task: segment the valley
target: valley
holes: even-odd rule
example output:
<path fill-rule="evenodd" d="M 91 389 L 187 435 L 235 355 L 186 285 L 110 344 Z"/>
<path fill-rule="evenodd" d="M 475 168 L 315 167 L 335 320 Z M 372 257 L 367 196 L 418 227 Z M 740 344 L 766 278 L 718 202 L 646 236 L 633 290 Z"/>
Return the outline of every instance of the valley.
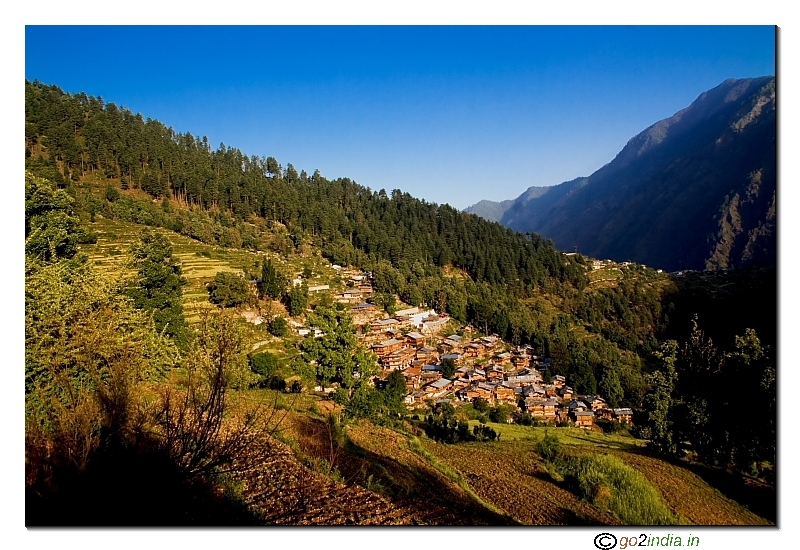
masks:
<path fill-rule="evenodd" d="M 66 94 L 55 86 L 26 82 L 26 513 L 31 525 L 766 525 L 776 523 L 776 275 L 774 265 L 676 273 L 635 262 L 576 253 L 534 233 L 522 234 L 443 205 L 427 203 L 400 191 L 372 191 L 345 177 L 332 180 L 225 146 L 213 151 L 205 141 L 91 97 Z M 763 405 L 758 411 L 743 409 L 741 396 Z M 595 230 L 613 241 L 611 230 Z"/>

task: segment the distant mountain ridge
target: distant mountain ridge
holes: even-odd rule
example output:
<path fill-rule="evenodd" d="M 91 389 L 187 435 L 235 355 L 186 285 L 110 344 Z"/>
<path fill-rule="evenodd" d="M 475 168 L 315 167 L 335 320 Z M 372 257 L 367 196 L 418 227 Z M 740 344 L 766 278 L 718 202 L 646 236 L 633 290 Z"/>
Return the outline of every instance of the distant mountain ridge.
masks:
<path fill-rule="evenodd" d="M 670 270 L 685 269 L 718 269 L 776 262 L 776 167 L 775 78 L 769 76 L 738 80 L 731 79 L 700 95 L 690 106 L 653 125 L 631 139 L 613 160 L 586 178 L 578 178 L 552 187 L 531 187 L 509 205 L 504 200 L 500 223 L 521 232 L 535 232 L 553 240 L 559 249 L 572 251 L 576 245 L 580 252 L 593 257 L 633 261 Z"/>
<path fill-rule="evenodd" d="M 512 206 L 515 201 L 513 200 L 506 200 L 498 202 L 487 200 L 482 200 L 471 206 L 467 207 L 464 211 L 471 214 L 475 214 L 489 221 L 500 222 L 505 212 Z"/>

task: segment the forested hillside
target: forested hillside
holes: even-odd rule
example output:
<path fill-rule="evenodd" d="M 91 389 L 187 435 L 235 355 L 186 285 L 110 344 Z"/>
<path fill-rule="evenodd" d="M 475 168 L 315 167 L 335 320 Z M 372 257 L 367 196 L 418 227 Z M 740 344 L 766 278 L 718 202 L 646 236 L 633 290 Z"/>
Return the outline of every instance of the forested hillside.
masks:
<path fill-rule="evenodd" d="M 717 394 L 715 388 L 730 388 L 731 372 L 762 388 L 758 395 L 773 402 L 769 414 L 774 419 L 775 269 L 753 270 L 718 280 L 704 275 L 679 278 L 634 264 L 594 271 L 592 260 L 579 254 L 564 254 L 539 235 L 519 233 L 445 205 L 427 203 L 400 191 L 370 190 L 346 178 L 329 179 L 268 157 L 251 156 L 222 144 L 214 150 L 206 139 L 176 132 L 164 124 L 86 94 L 66 94 L 57 87 L 26 80 L 26 227 L 27 279 L 54 304 L 65 297 L 47 294 L 47 279 L 74 278 L 72 259 L 78 242 L 91 242 L 91 227 L 98 217 L 170 230 L 209 245 L 289 256 L 321 256 L 333 263 L 370 271 L 377 304 L 389 311 L 397 299 L 411 306 L 426 305 L 486 334 L 495 334 L 513 344 L 530 344 L 536 352 L 552 358 L 552 375 L 564 374 L 579 394 L 601 393 L 612 407 L 633 407 L 642 420 L 640 432 L 662 452 L 678 455 L 690 448 L 708 464 L 732 464 L 759 474 L 774 467 L 774 420 L 765 431 L 752 421 L 740 437 L 732 437 L 726 419 L 737 410 L 731 393 Z M 132 289 L 111 288 L 108 295 L 89 297 L 104 304 L 123 294 L 120 326 L 130 322 L 141 328 L 146 343 L 164 351 L 163 357 L 140 346 L 135 353 L 147 355 L 157 372 L 169 372 L 171 364 L 208 350 L 187 332 L 177 300 L 182 283 L 180 266 L 162 240 L 146 236 L 132 253 L 141 284 Z M 349 326 L 346 314 L 320 311 L 317 320 L 335 334 L 337 326 Z M 748 290 L 761 289 L 746 315 L 732 316 Z M 42 319 L 33 304 L 25 304 L 32 328 Z M 43 374 L 45 361 L 38 356 L 30 366 Z M 314 351 L 313 340 L 296 348 L 307 355 Z M 249 371 L 238 377 L 241 388 L 248 388 Z M 150 321 L 139 317 L 136 309 L 153 311 Z M 77 286 L 86 294 L 93 284 L 89 279 Z M 35 333 L 26 333 L 26 342 L 35 342 Z M 214 325 L 207 330 L 217 333 L 226 327 Z"/>

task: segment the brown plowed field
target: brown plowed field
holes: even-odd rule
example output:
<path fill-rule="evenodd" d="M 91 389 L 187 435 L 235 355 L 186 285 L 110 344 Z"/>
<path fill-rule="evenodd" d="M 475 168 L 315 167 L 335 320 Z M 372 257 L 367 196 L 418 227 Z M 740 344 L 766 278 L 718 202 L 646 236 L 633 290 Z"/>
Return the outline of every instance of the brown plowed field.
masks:
<path fill-rule="evenodd" d="M 243 501 L 269 524 L 290 525 L 496 525 L 510 523 L 476 504 L 461 490 L 407 449 L 404 436 L 387 429 L 369 426 L 349 429 L 349 435 L 357 442 L 336 453 L 335 464 L 346 483 L 340 483 L 301 464 L 286 444 L 272 440 L 270 457 L 259 459 L 249 470 L 233 475 L 240 484 Z M 314 419 L 294 417 L 289 422 L 292 434 L 303 434 L 300 440 L 304 453 L 315 450 L 327 460 L 331 453 L 323 423 Z M 384 496 L 361 486 L 369 475 L 390 495 Z"/>
<path fill-rule="evenodd" d="M 424 440 L 425 449 L 440 460 L 461 472 L 468 480 L 470 485 L 480 498 L 503 510 L 520 523 L 532 525 L 619 525 L 620 521 L 610 514 L 601 511 L 592 505 L 582 501 L 572 493 L 553 483 L 546 472 L 538 465 L 530 442 L 470 443 L 447 445 Z"/>
<path fill-rule="evenodd" d="M 270 456 L 248 472 L 237 475 L 245 502 L 258 512 L 266 523 L 294 525 L 620 525 L 617 518 L 585 501 L 551 480 L 534 451 L 535 441 L 524 440 L 483 443 L 440 444 L 421 436 L 419 440 L 424 450 L 442 466 L 456 471 L 475 496 L 495 509 L 489 509 L 410 448 L 408 435 L 364 422 L 346 427 L 347 443 L 338 449 L 332 448 L 330 434 L 324 421 L 306 416 L 291 415 L 284 426 L 304 457 L 332 462 L 340 481 L 303 465 L 287 445 L 275 441 Z M 602 449 L 589 444 L 570 446 L 573 451 L 612 453 L 640 472 L 660 491 L 667 506 L 690 525 L 769 525 L 773 523 L 742 506 L 713 488 L 687 465 L 672 463 L 640 450 Z"/>

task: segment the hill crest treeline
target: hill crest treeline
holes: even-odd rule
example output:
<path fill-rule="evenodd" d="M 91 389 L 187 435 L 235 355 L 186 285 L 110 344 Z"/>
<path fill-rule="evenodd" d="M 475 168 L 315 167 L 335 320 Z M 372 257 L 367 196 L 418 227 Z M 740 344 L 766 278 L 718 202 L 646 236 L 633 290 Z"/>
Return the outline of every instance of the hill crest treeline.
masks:
<path fill-rule="evenodd" d="M 49 172 L 38 172 L 55 180 L 76 180 L 89 174 L 120 181 L 122 188 L 139 188 L 155 198 L 169 197 L 204 209 L 224 209 L 242 221 L 254 214 L 281 223 L 291 231 L 308 232 L 321 238 L 323 251 L 335 261 L 365 264 L 352 256 L 361 250 L 372 260 L 389 260 L 395 268 L 421 258 L 438 266 L 450 265 L 467 271 L 474 280 L 495 283 L 518 282 L 528 288 L 547 286 L 548 278 L 584 285 L 583 270 L 572 269 L 550 242 L 536 235 L 525 236 L 444 205 L 431 204 L 396 190 L 389 195 L 366 188 L 345 177 L 327 181 L 317 170 L 310 176 L 304 171 L 298 172 L 290 163 L 284 168 L 272 157 L 249 156 L 223 144 L 213 151 L 207 139 L 179 133 L 164 124 L 86 94 L 67 94 L 57 87 L 26 81 L 26 156 L 37 157 L 45 147 L 52 165 Z"/>

